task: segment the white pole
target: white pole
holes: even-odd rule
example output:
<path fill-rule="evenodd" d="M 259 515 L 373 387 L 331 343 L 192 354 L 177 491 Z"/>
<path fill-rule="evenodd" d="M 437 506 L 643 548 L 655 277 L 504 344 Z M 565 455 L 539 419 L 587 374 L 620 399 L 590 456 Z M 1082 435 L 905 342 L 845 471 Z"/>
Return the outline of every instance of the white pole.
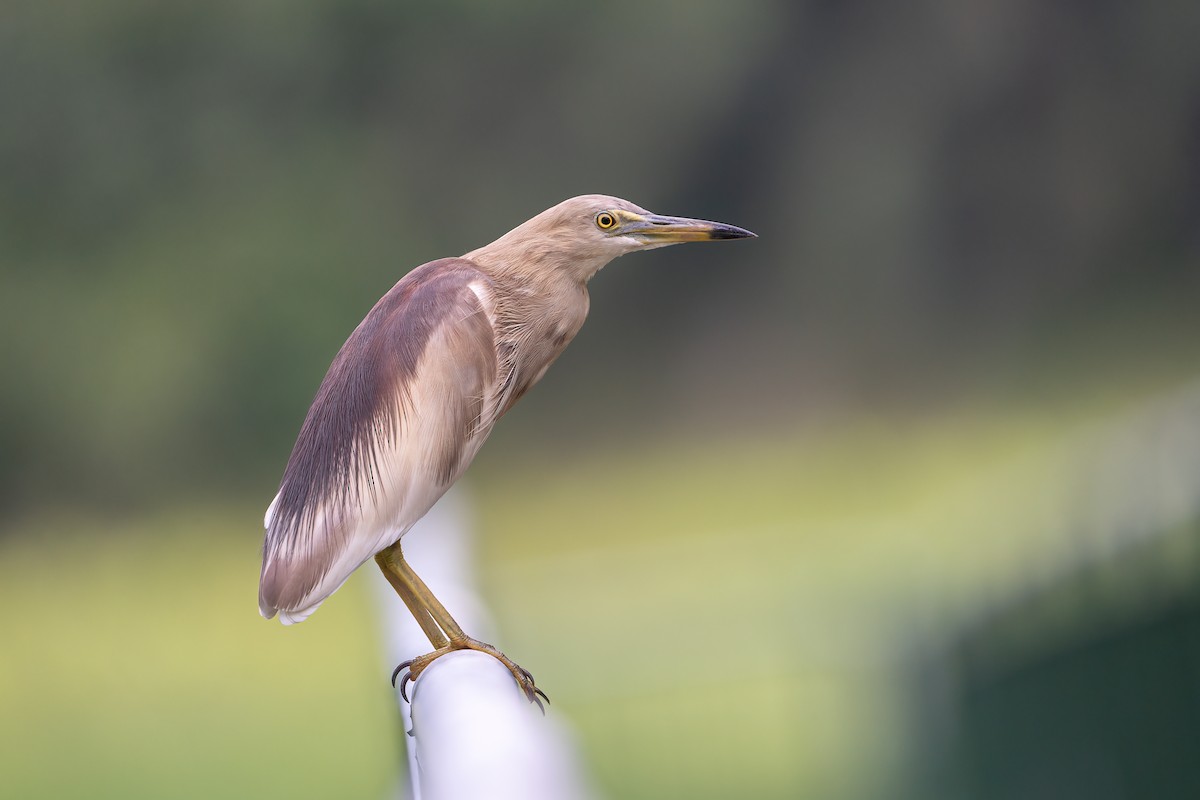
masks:
<path fill-rule="evenodd" d="M 411 705 L 396 694 L 405 730 L 412 733 L 405 736 L 412 800 L 508 800 L 582 800 L 595 797 L 584 777 L 570 732 L 550 707 L 545 717 L 523 695 L 510 673 L 499 661 L 483 653 L 462 650 L 436 659 L 408 689 Z M 493 642 L 492 626 L 484 605 L 473 589 L 468 516 L 460 491 L 452 491 L 404 537 L 404 557 L 471 636 Z M 376 581 L 390 669 L 397 663 L 431 651 L 430 643 L 385 579 L 380 575 Z"/>

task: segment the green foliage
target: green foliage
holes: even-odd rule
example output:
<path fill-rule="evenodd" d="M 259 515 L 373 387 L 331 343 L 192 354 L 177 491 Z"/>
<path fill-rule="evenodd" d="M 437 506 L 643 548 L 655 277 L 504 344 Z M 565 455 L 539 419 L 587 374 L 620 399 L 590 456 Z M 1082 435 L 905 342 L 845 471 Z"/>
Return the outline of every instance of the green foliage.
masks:
<path fill-rule="evenodd" d="M 901 662 L 991 593 L 1020 583 L 1032 563 L 1071 557 L 1060 527 L 1029 523 L 1029 508 L 1060 518 L 1064 471 L 1059 447 L 1082 422 L 1195 374 L 1197 333 L 1196 128 L 1200 63 L 1194 3 L 1076 7 L 979 1 L 898 5 L 683 2 L 399 4 L 377 0 L 180 4 L 125 0 L 70 7 L 14 0 L 0 27 L 0 498 L 0 631 L 0 767 L 7 790 L 20 797 L 381 796 L 394 777 L 399 737 L 359 577 L 310 623 L 285 631 L 254 616 L 258 521 L 326 364 L 371 303 L 415 264 L 482 244 L 551 203 L 578 192 L 608 191 L 665 212 L 725 219 L 761 233 L 751 247 L 677 249 L 616 263 L 593 283 L 593 316 L 568 356 L 499 429 L 477 466 L 486 583 L 505 624 L 505 647 L 531 665 L 576 724 L 602 788 L 619 797 L 888 797 L 915 721 Z"/>
<path fill-rule="evenodd" d="M 396 775 L 398 736 L 386 674 L 375 649 L 371 615 L 352 588 L 326 625 L 289 629 L 267 624 L 255 614 L 256 545 L 229 532 L 242 529 L 248 509 L 188 510 L 126 522 L 53 516 L 25 524 L 21 536 L 0 543 L 0 578 L 14 599 L 0 610 L 0 624 L 5 632 L 5 656 L 0 662 L 0 761 L 8 794 L 30 798 L 201 798 L 215 795 L 306 798 L 383 796 Z"/>
<path fill-rule="evenodd" d="M 1041 351 L 1043 334 L 1100 328 L 1132 294 L 1154 302 L 1196 290 L 1188 181 L 1199 52 L 1188 36 L 1188 7 L 1107 6 L 1058 24 L 1055 9 L 976 2 L 859 9 L 751 2 L 550 4 L 332 2 L 178 5 L 119 0 L 91 8 L 10 2 L 0 40 L 0 310 L 0 488 L 8 510 L 50 502 L 118 506 L 254 486 L 267 494 L 324 368 L 344 337 L 380 294 L 416 263 L 476 247 L 559 198 L 586 191 L 613 191 L 660 210 L 729 219 L 763 234 L 753 247 L 679 250 L 619 263 L 596 281 L 593 321 L 543 391 L 550 401 L 509 447 L 588 417 L 597 437 L 677 421 L 737 417 L 746 404 L 766 426 L 819 407 L 956 392 L 992 371 L 998 357 L 1020 360 Z M 1117 332 L 1153 351 L 1161 342 L 1132 327 Z"/>
<path fill-rule="evenodd" d="M 913 696 L 908 665 L 932 652 L 993 596 L 1024 586 L 1032 559 L 1051 571 L 1088 546 L 1088 531 L 1041 524 L 1071 514 L 1071 454 L 1113 407 L 1105 403 L 1092 409 L 963 415 L 934 425 L 860 421 L 814 434 L 658 449 L 628 448 L 563 469 L 554 463 L 520 465 L 475 484 L 481 572 L 501 625 L 500 644 L 531 667 L 577 730 L 591 770 L 610 797 L 894 797 L 925 720 Z M 49 516 L 28 521 L 0 549 L 0 580 L 19 601 L 0 608 L 7 655 L 0 663 L 0 768 L 16 797 L 200 797 L 234 790 L 260 797 L 380 796 L 394 778 L 401 752 L 391 693 L 363 583 L 380 577 L 366 569 L 307 622 L 290 629 L 258 619 L 253 605 L 258 543 L 243 534 L 260 509 L 238 506 L 215 511 L 187 509 L 129 520 Z"/>

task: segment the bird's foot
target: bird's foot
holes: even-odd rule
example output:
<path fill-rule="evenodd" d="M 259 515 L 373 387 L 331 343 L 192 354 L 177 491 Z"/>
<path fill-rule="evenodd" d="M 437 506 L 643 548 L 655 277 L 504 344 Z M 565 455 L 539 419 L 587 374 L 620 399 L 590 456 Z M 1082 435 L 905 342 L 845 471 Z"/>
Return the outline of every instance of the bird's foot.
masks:
<path fill-rule="evenodd" d="M 392 673 L 391 682 L 395 687 L 397 678 L 404 672 L 400 685 L 401 696 L 407 701 L 406 684 L 411 681 L 415 682 L 421 673 L 437 658 L 457 650 L 475 650 L 492 656 L 501 662 L 510 672 L 529 701 L 536 704 L 544 715 L 545 711 L 542 701 L 550 702 L 548 696 L 536 686 L 532 674 L 514 662 L 492 645 L 470 638 L 464 638 L 459 640 L 453 640 L 447 645 L 422 656 L 400 663 Z"/>

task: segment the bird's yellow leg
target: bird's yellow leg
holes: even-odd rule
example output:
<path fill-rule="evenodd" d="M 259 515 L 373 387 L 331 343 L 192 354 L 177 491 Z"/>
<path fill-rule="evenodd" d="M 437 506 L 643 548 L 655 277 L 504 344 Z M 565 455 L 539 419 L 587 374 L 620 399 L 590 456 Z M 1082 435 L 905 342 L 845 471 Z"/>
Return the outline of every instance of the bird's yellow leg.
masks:
<path fill-rule="evenodd" d="M 420 602 L 410 589 L 389 567 L 384 555 L 385 551 L 376 556 L 376 560 L 386 578 L 403 601 L 428 638 L 435 649 L 439 649 L 448 645 L 449 640 L 424 606 Z"/>
<path fill-rule="evenodd" d="M 529 700 L 541 706 L 540 697 L 549 701 L 544 692 L 537 688 L 531 673 L 514 662 L 493 646 L 467 636 L 446 609 L 403 557 L 399 542 L 375 555 L 377 562 L 392 585 L 418 621 L 435 648 L 433 652 L 400 664 L 393 674 L 393 683 L 402 670 L 408 669 L 401 686 L 402 695 L 407 699 L 405 684 L 410 680 L 415 681 L 422 671 L 439 657 L 455 650 L 470 649 L 486 653 L 494 657 L 507 667 Z"/>

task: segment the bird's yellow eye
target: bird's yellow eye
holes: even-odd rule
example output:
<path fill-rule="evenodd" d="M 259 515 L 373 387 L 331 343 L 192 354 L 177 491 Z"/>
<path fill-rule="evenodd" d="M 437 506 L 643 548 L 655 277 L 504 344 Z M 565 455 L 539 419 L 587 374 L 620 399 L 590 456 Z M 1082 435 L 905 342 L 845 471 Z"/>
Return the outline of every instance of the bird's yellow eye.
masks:
<path fill-rule="evenodd" d="M 600 212 L 595 218 L 596 225 L 603 230 L 610 230 L 617 224 L 617 220 L 614 214 L 607 212 Z"/>

